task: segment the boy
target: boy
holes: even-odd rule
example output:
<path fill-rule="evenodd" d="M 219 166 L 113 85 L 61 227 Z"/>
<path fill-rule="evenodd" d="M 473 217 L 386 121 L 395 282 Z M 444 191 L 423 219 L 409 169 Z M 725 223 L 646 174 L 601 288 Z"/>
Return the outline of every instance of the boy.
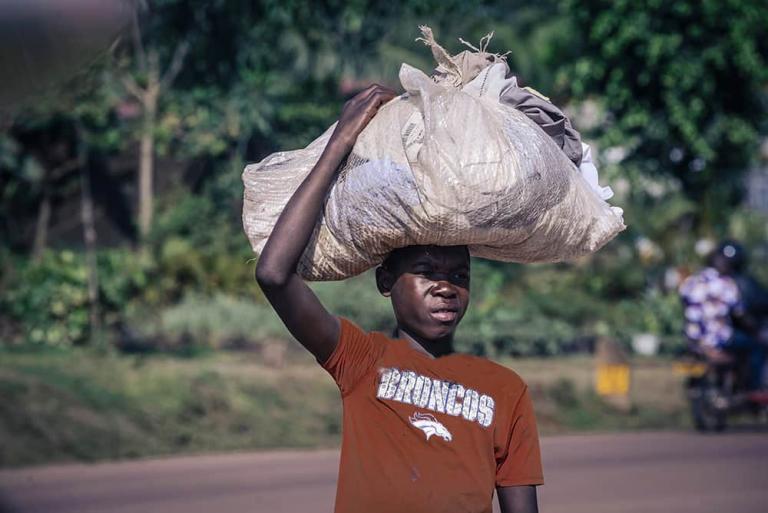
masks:
<path fill-rule="evenodd" d="M 495 485 L 503 513 L 537 513 L 536 485 L 543 484 L 536 424 L 526 386 L 514 372 L 484 359 L 452 353 L 452 341 L 454 332 L 469 303 L 469 255 L 466 247 L 414 246 L 395 250 L 375 272 L 379 291 L 391 299 L 397 323 L 397 341 L 378 333 L 366 333 L 348 321 L 329 314 L 296 272 L 297 264 L 306 247 L 336 172 L 358 136 L 380 107 L 397 95 L 382 86 L 371 86 L 345 104 L 336 128 L 322 156 L 286 206 L 264 248 L 255 275 L 266 296 L 293 336 L 314 355 L 339 385 L 344 404 L 342 449 L 335 511 L 339 513 L 420 512 L 490 512 Z"/>

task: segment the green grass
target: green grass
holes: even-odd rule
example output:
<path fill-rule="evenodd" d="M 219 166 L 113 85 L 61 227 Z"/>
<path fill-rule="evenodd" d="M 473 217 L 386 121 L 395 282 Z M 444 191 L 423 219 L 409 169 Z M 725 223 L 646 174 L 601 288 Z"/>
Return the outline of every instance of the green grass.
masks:
<path fill-rule="evenodd" d="M 341 401 L 331 378 L 308 358 L 292 358 L 284 369 L 267 368 L 251 353 L 213 353 L 195 358 L 133 357 L 75 351 L 43 353 L 0 352 L 0 466 L 13 466 L 75 460 L 88 461 L 211 451 L 250 450 L 281 447 L 324 447 L 337 445 L 340 437 Z M 586 358 L 506 360 L 530 385 L 542 434 L 574 431 L 680 427 L 687 424 L 681 386 L 668 364 L 660 360 L 639 362 L 633 375 L 632 406 L 627 412 L 613 408 L 591 392 L 592 362 Z"/>

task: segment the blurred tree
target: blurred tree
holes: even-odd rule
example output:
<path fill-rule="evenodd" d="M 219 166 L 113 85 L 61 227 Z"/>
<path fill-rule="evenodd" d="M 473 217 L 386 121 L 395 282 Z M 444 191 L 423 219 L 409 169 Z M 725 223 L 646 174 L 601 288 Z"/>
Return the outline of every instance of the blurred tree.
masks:
<path fill-rule="evenodd" d="M 143 244 L 152 225 L 155 140 L 155 134 L 160 96 L 168 90 L 181 70 L 189 48 L 189 41 L 184 37 L 176 43 L 165 69 L 161 71 L 160 50 L 154 41 L 145 41 L 141 31 L 139 19 L 139 12 L 135 11 L 132 27 L 132 46 L 135 73 L 122 73 L 121 81 L 127 91 L 139 102 L 142 112 L 142 120 L 140 134 L 140 149 L 138 171 L 138 219 L 139 233 Z M 149 11 L 142 1 L 143 16 L 155 14 Z"/>
<path fill-rule="evenodd" d="M 577 50 L 580 56 L 562 72 L 574 96 L 580 98 L 595 96 L 602 102 L 609 116 L 597 131 L 607 145 L 621 147 L 628 151 L 624 164 L 637 166 L 643 173 L 671 173 L 680 181 L 686 194 L 698 203 L 697 219 L 704 232 L 724 224 L 723 210 L 739 202 L 743 174 L 754 155 L 759 131 L 765 128 L 765 85 L 768 78 L 768 4 L 763 0 L 653 0 L 645 2 L 594 0 L 564 0 L 561 4 L 580 30 Z"/>

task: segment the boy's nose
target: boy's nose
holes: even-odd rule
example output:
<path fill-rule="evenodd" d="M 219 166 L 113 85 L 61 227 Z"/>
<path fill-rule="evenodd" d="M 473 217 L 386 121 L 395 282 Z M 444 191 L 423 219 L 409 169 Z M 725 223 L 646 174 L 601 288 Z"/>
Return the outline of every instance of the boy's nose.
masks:
<path fill-rule="evenodd" d="M 455 297 L 457 294 L 453 286 L 449 281 L 445 280 L 437 280 L 433 286 L 431 291 L 433 295 L 443 297 Z"/>

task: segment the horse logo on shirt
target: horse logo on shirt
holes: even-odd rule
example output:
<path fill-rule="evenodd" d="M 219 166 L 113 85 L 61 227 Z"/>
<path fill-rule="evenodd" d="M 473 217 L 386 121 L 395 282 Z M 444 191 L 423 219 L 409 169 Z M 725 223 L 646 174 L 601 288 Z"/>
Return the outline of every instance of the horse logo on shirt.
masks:
<path fill-rule="evenodd" d="M 431 436 L 435 435 L 440 437 L 449 443 L 452 439 L 452 435 L 445 426 L 438 421 L 436 419 L 433 415 L 424 413 L 415 412 L 409 419 L 412 425 L 418 428 L 424 432 L 427 440 L 429 440 Z"/>

